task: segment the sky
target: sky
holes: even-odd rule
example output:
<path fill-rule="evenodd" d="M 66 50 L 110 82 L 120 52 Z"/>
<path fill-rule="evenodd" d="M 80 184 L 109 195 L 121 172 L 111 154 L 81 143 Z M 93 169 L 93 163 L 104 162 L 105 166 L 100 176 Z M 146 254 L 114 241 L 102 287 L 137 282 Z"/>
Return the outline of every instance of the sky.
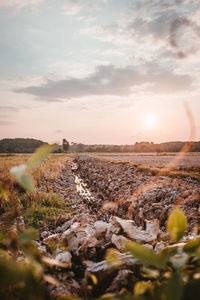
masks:
<path fill-rule="evenodd" d="M 63 137 L 72 142 L 79 142 L 91 144 L 130 144 L 142 141 L 162 142 L 167 141 L 185 141 L 189 139 L 200 140 L 200 17 L 199 0 L 57 0 L 0 0 L 0 139 L 23 137 L 35 138 L 50 142 L 61 142 Z M 190 136 L 190 123 L 185 108 L 185 102 L 189 108 L 195 127 L 194 136 Z"/>

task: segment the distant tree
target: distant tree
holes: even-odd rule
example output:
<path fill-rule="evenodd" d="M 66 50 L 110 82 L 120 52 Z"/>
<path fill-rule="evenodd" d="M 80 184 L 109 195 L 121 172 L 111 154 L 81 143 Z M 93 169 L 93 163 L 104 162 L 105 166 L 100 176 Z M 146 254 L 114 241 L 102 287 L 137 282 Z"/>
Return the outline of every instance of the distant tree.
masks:
<path fill-rule="evenodd" d="M 161 148 L 158 146 L 156 149 L 156 153 L 159 154 L 163 152 Z"/>
<path fill-rule="evenodd" d="M 69 148 L 69 142 L 65 139 L 63 139 L 63 144 L 62 142 L 63 150 L 64 152 L 68 152 Z"/>
<path fill-rule="evenodd" d="M 13 139 L 4 139 L 0 140 L 0 153 L 33 153 L 37 148 L 43 144 L 44 144 L 44 142 L 39 140 L 26 138 L 15 138 Z"/>

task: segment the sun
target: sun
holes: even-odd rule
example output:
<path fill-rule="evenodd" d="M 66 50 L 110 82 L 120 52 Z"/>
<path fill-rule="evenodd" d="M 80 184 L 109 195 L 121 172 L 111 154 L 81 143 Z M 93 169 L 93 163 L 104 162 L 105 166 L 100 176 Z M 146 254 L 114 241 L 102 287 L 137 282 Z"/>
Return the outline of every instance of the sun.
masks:
<path fill-rule="evenodd" d="M 149 115 L 145 115 L 143 119 L 143 124 L 145 129 L 151 130 L 155 128 L 156 126 L 156 116 L 152 114 L 147 114 Z"/>

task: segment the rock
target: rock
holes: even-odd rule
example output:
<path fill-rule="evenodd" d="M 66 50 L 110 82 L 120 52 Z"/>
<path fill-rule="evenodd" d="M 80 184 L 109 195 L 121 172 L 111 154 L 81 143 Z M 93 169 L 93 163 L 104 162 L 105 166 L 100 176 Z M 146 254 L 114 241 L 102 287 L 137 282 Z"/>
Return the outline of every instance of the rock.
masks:
<path fill-rule="evenodd" d="M 70 228 L 65 231 L 62 235 L 62 239 L 64 239 L 67 243 L 69 251 L 72 251 L 74 254 L 79 255 L 81 251 L 82 252 L 86 252 L 88 248 L 92 248 L 96 246 L 98 242 L 95 236 L 95 231 L 91 226 L 81 227 L 80 222 L 76 222 L 70 226 Z"/>
<path fill-rule="evenodd" d="M 88 248 L 91 248 L 96 247 L 96 246 L 98 243 L 97 239 L 95 237 L 91 236 L 87 237 L 86 236 L 84 243 L 82 243 L 78 250 L 78 252 L 83 251 L 87 251 Z M 79 243 L 80 245 L 80 240 Z"/>
<path fill-rule="evenodd" d="M 64 223 L 61 228 L 61 232 L 63 232 L 67 230 L 73 223 L 73 219 L 71 220 L 70 220 Z"/>
<path fill-rule="evenodd" d="M 55 233 L 59 233 L 62 232 L 62 228 L 63 227 L 59 226 L 55 229 Z"/>
<path fill-rule="evenodd" d="M 72 266 L 72 261 L 71 263 L 72 256 L 70 252 L 66 251 L 66 252 L 59 253 L 56 257 L 56 261 L 57 260 L 61 262 L 65 263 L 69 265 L 69 268 L 73 267 Z"/>
<path fill-rule="evenodd" d="M 75 235 L 73 238 L 72 236 L 69 240 L 68 238 L 68 249 L 72 252 L 78 255 L 79 241 Z"/>
<path fill-rule="evenodd" d="M 107 231 L 106 236 L 106 240 L 110 240 L 113 234 L 118 234 L 120 232 L 121 228 L 120 224 L 117 221 L 116 223 L 116 218 L 113 216 L 110 217 L 110 222 L 109 222 Z"/>
<path fill-rule="evenodd" d="M 45 245 L 41 245 L 41 242 L 35 241 L 32 242 L 37 246 L 37 247 L 42 254 L 46 254 L 47 253 L 47 249 Z"/>
<path fill-rule="evenodd" d="M 156 244 L 154 249 L 157 253 L 158 252 L 163 249 L 166 245 L 166 243 L 162 241 L 157 243 Z"/>
<path fill-rule="evenodd" d="M 98 263 L 89 264 L 86 270 L 87 273 L 92 273 L 96 274 L 97 273 L 101 273 L 110 270 L 110 266 L 106 260 L 102 260 L 104 261 L 96 262 Z M 118 256 L 122 265 L 130 266 L 138 264 L 138 261 L 132 257 L 132 255 L 128 253 L 119 253 L 119 255 Z M 116 266 L 119 266 L 119 262 L 116 262 Z"/>
<path fill-rule="evenodd" d="M 45 245 L 39 245 L 38 247 L 40 251 L 44 254 L 46 254 L 47 253 L 47 249 Z"/>
<path fill-rule="evenodd" d="M 110 293 L 118 291 L 119 292 L 123 287 L 128 285 L 129 282 L 132 282 L 133 285 L 133 281 L 131 277 L 133 277 L 133 272 L 130 270 L 119 270 L 118 275 L 115 277 L 110 286 L 106 291 L 108 293 Z"/>
<path fill-rule="evenodd" d="M 145 220 L 146 226 L 146 232 L 150 234 L 153 239 L 156 239 L 159 233 L 160 229 L 160 223 L 158 219 L 153 219 L 155 220 Z"/>
<path fill-rule="evenodd" d="M 133 240 L 136 240 L 146 242 L 150 242 L 154 241 L 157 237 L 159 229 L 158 228 L 158 224 L 157 220 L 150 221 L 146 221 L 147 223 L 148 231 L 145 231 L 138 227 L 134 226 L 134 221 L 130 220 L 124 220 L 118 217 L 112 217 L 115 218 L 116 222 L 119 223 L 125 233 L 126 233 L 127 237 Z"/>
<path fill-rule="evenodd" d="M 18 231 L 23 231 L 25 229 L 25 225 L 24 221 L 23 216 L 20 216 L 16 218 L 15 221 L 14 225 L 15 225 Z"/>
<path fill-rule="evenodd" d="M 71 228 L 69 228 L 62 233 L 62 237 L 60 238 L 65 239 L 69 237 L 67 236 L 69 236 L 77 231 L 80 227 L 81 226 L 79 222 L 77 222 L 73 223 L 70 227 Z"/>
<path fill-rule="evenodd" d="M 153 246 L 150 244 L 143 244 L 143 246 L 149 249 L 153 249 Z"/>
<path fill-rule="evenodd" d="M 124 252 L 125 250 L 125 244 L 128 240 L 128 239 L 121 235 L 117 236 L 118 235 L 113 234 L 111 240 L 111 241 L 116 247 L 119 251 Z"/>
<path fill-rule="evenodd" d="M 71 169 L 73 171 L 77 171 L 78 169 L 79 168 L 77 163 L 73 163 Z"/>
<path fill-rule="evenodd" d="M 97 238 L 99 237 L 103 237 L 105 236 L 108 229 L 108 223 L 101 221 L 96 221 L 94 224 L 95 234 Z"/>
<path fill-rule="evenodd" d="M 62 253 L 62 249 L 61 249 L 58 247 L 57 246 L 54 252 L 55 255 L 57 255 L 61 253 Z"/>
<path fill-rule="evenodd" d="M 43 243 L 46 244 L 50 243 L 51 242 L 56 242 L 60 240 L 61 235 L 59 234 L 52 234 L 47 237 L 43 239 Z"/>
<path fill-rule="evenodd" d="M 43 239 L 52 234 L 50 233 L 52 232 L 47 231 L 43 231 L 41 234 L 41 238 L 43 238 Z"/>

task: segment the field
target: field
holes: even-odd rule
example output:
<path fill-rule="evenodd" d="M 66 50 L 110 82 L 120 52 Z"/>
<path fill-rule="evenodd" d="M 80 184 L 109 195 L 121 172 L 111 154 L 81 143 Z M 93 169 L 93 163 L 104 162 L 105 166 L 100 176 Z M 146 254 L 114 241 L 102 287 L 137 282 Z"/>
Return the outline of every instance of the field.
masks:
<path fill-rule="evenodd" d="M 200 221 L 199 211 L 200 197 L 199 169 L 200 165 L 200 155 L 188 155 L 169 173 L 158 176 L 160 168 L 168 163 L 174 157 L 170 155 L 149 155 L 94 154 L 90 155 L 66 154 L 51 154 L 41 165 L 31 172 L 35 183 L 35 188 L 33 192 L 28 192 L 23 189 L 9 171 L 11 167 L 26 163 L 31 155 L 14 155 L 10 156 L 2 155 L 0 159 L 0 185 L 7 194 L 9 201 L 2 194 L 0 211 L 1 215 L 1 230 L 10 232 L 33 228 L 39 230 L 39 235 L 34 242 L 43 258 L 44 266 L 42 279 L 45 283 L 45 290 L 50 297 L 58 299 L 68 294 L 86 299 L 95 299 L 106 293 L 119 293 L 123 287 L 130 292 L 141 277 L 137 264 L 126 253 L 124 243 L 130 240 L 139 242 L 154 250 L 159 251 L 171 243 L 166 228 L 168 216 L 177 204 L 187 216 L 188 225 L 184 242 L 192 238 L 197 234 Z M 112 248 L 116 249 L 113 255 L 117 268 L 110 268 L 104 259 Z M 21 257 L 21 252 L 15 250 L 15 256 Z M 116 255 L 120 257 L 121 264 L 116 263 Z M 45 299 L 41 295 L 36 299 Z M 0 286 L 0 295 L 2 291 Z"/>
<path fill-rule="evenodd" d="M 98 156 L 109 159 L 114 160 L 128 161 L 132 163 L 137 164 L 153 167 L 163 167 L 170 163 L 170 161 L 174 158 L 176 154 L 171 153 L 167 153 L 160 155 L 159 155 L 152 153 L 146 153 L 138 154 L 140 153 L 119 154 L 107 154 L 103 153 L 105 154 L 99 154 Z M 176 169 L 181 167 L 185 169 L 200 168 L 200 154 L 198 153 L 188 153 L 188 154 L 184 156 L 182 160 L 175 166 Z"/>

